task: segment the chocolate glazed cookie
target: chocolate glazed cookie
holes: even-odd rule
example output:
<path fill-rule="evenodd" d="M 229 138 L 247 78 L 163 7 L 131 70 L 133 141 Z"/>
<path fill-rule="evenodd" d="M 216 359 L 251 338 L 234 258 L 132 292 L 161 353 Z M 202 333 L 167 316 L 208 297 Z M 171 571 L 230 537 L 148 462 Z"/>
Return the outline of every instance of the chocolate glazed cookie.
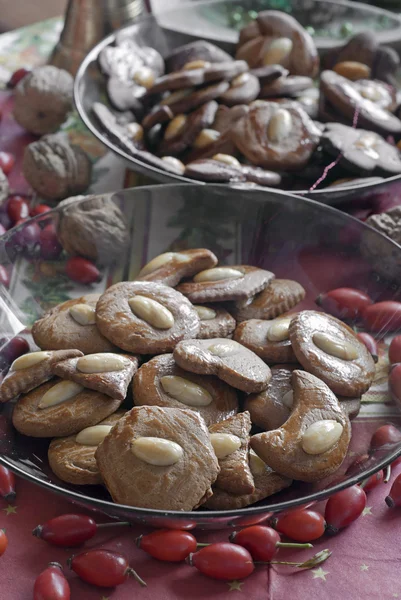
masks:
<path fill-rule="evenodd" d="M 137 281 L 139 282 L 121 282 L 110 287 L 99 299 L 96 309 L 96 320 L 99 330 L 109 339 L 128 352 L 145 354 L 160 353 L 171 351 L 179 341 L 196 337 L 200 327 L 200 321 L 197 313 L 190 302 L 184 296 L 174 289 L 158 283 Z"/>
<path fill-rule="evenodd" d="M 232 131 L 232 138 L 237 148 L 254 164 L 268 169 L 287 170 L 294 170 L 304 167 L 308 162 L 320 139 L 320 131 L 304 110 L 292 104 L 279 104 L 272 102 L 256 103 L 244 117 L 237 122 Z"/>

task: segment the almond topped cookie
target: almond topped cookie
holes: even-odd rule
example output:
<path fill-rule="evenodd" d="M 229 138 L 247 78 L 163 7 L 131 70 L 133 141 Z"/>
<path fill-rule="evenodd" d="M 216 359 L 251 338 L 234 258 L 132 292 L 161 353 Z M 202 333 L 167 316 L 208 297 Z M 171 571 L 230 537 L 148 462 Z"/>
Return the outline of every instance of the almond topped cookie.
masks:
<path fill-rule="evenodd" d="M 64 360 L 53 367 L 53 374 L 65 379 L 73 381 L 89 389 L 96 390 L 113 398 L 124 400 L 127 394 L 128 387 L 138 367 L 138 357 L 126 354 L 104 353 L 100 353 L 83 356 L 81 361 L 79 358 Z"/>
<path fill-rule="evenodd" d="M 216 256 L 208 249 L 196 249 L 184 250 L 176 252 L 167 252 L 155 257 L 143 266 L 136 279 L 142 281 L 156 281 L 174 287 L 184 278 L 192 276 L 200 271 L 214 267 L 218 262 Z"/>
<path fill-rule="evenodd" d="M 200 305 L 193 305 L 200 319 L 200 330 L 197 336 L 198 339 L 206 339 L 220 337 L 218 338 L 231 336 L 236 326 L 236 322 L 229 312 L 218 303 L 214 304 Z"/>
<path fill-rule="evenodd" d="M 248 411 L 236 415 L 226 420 L 209 427 L 210 437 L 212 445 L 219 462 L 220 472 L 215 483 L 215 487 L 237 495 L 254 493 L 255 489 L 254 481 L 249 464 L 249 438 L 252 425 Z"/>
<path fill-rule="evenodd" d="M 135 405 L 159 406 L 194 410 L 202 416 L 208 426 L 225 420 L 237 413 L 238 409 L 238 400 L 236 390 L 214 376 L 195 374 L 180 368 L 176 363 L 172 354 L 165 354 L 153 358 L 141 366 L 135 375 L 133 381 L 133 399 Z"/>
<path fill-rule="evenodd" d="M 305 289 L 297 282 L 292 280 L 274 279 L 264 290 L 255 296 L 243 302 L 236 302 L 230 309 L 233 315 L 237 321 L 243 321 L 251 319 L 260 319 L 269 320 L 275 318 L 291 309 L 304 299 L 305 295 Z"/>
<path fill-rule="evenodd" d="M 75 348 L 85 354 L 97 352 L 112 352 L 117 348 L 101 334 L 96 325 L 95 316 L 96 304 L 99 298 L 99 294 L 89 294 L 76 299 L 69 300 L 56 306 L 51 309 L 35 322 L 32 328 L 32 335 L 36 344 L 43 350 L 57 350 Z"/>
<path fill-rule="evenodd" d="M 79 350 L 61 350 L 51 351 L 47 351 L 31 352 L 20 357 L 15 360 L 0 385 L 0 402 L 6 402 L 16 397 L 22 393 L 26 393 L 52 378 L 53 374 L 53 368 L 61 361 L 71 358 L 83 356 Z"/>
<path fill-rule="evenodd" d="M 77 433 L 87 427 L 95 425 L 117 410 L 121 404 L 121 400 L 113 399 L 106 395 L 96 391 L 87 389 L 75 382 L 55 379 L 43 384 L 26 394 L 21 396 L 15 405 L 12 418 L 14 427 L 22 434 L 34 437 L 62 437 Z"/>
<path fill-rule="evenodd" d="M 289 335 L 289 327 L 291 322 L 295 315 L 289 315 L 287 316 L 282 316 L 272 320 L 252 319 L 239 323 L 235 331 L 233 336 L 235 340 L 251 350 L 269 364 L 282 363 L 294 363 L 298 362 L 297 358 L 293 350 Z"/>
<path fill-rule="evenodd" d="M 188 300 L 181 293 L 170 287 L 159 283 L 143 281 L 117 283 L 106 290 L 101 296 L 96 307 L 96 322 L 99 329 L 109 340 L 127 352 L 149 354 L 162 353 L 171 351 L 179 341 L 196 337 L 200 327 L 200 320 L 196 311 Z"/>
<path fill-rule="evenodd" d="M 96 425 L 88 427 L 71 436 L 53 439 L 48 450 L 48 456 L 49 464 L 52 470 L 61 480 L 74 485 L 98 485 L 102 484 L 102 479 L 97 466 L 95 455 L 97 447 L 119 419 L 124 415 L 125 411 L 119 410 L 114 413 Z"/>
<path fill-rule="evenodd" d="M 223 338 L 217 338 L 206 340 L 186 340 L 177 344 L 173 354 L 175 362 L 183 369 L 194 373 L 214 375 L 234 387 L 248 393 L 261 391 L 266 388 L 271 378 L 271 372 L 269 368 L 257 355 L 234 340 Z"/>
<path fill-rule="evenodd" d="M 209 438 L 209 433 L 202 417 L 194 411 L 152 406 L 134 407 L 117 423 L 96 450 L 96 458 L 99 469 L 106 486 L 115 502 L 131 506 L 161 510 L 191 510 L 199 506 L 211 495 L 211 486 L 216 479 L 219 472 L 218 462 Z"/>

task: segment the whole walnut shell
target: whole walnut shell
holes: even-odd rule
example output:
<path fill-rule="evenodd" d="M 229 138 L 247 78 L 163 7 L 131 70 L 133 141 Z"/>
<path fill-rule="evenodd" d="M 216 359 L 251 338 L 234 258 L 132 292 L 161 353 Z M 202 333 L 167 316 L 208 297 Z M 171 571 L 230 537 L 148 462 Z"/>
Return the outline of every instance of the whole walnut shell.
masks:
<path fill-rule="evenodd" d="M 104 195 L 80 196 L 66 199 L 59 206 L 65 208 L 61 215 L 58 231 L 59 240 L 66 252 L 73 255 L 77 254 L 105 265 L 110 264 L 123 253 L 128 242 L 128 234 L 124 215 L 112 199 L 111 194 Z M 86 198 L 85 202 L 80 201 Z"/>
<path fill-rule="evenodd" d="M 390 245 L 386 239 L 376 235 L 373 231 L 366 229 L 363 234 L 361 241 L 361 252 L 371 263 L 376 272 L 383 276 L 384 278 L 399 282 L 401 277 L 401 262 L 398 247 Z M 401 244 L 401 206 L 396 206 L 383 213 L 371 216 L 367 219 L 366 223 L 398 244 Z"/>
<path fill-rule="evenodd" d="M 80 147 L 70 144 L 63 134 L 54 134 L 45 136 L 39 140 L 30 144 L 25 148 L 23 160 L 23 174 L 31 186 L 42 198 L 52 200 L 60 200 L 72 195 L 84 192 L 91 182 L 92 165 L 86 153 Z"/>
<path fill-rule="evenodd" d="M 73 77 L 66 71 L 53 66 L 43 66 L 35 69 L 21 80 L 15 90 L 15 100 L 13 112 L 15 120 L 29 132 L 40 135 L 56 132 L 60 126 L 66 119 L 68 112 L 72 109 Z"/>

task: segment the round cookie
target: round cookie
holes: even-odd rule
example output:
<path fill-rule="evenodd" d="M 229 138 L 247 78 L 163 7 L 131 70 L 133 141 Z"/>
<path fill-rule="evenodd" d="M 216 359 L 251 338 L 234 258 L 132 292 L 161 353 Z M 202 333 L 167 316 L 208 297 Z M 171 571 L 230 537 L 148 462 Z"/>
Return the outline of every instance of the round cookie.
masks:
<path fill-rule="evenodd" d="M 168 72 L 181 70 L 186 64 L 196 61 L 200 61 L 212 63 L 221 63 L 234 61 L 233 60 L 232 56 L 213 44 L 203 40 L 195 40 L 197 41 L 180 46 L 169 53 L 165 60 L 166 65 L 166 69 Z"/>
<path fill-rule="evenodd" d="M 393 113 L 397 106 L 396 89 L 392 86 L 381 81 L 368 79 L 360 79 L 357 81 L 353 82 L 353 85 L 358 92 L 365 98 L 372 101 L 378 106 Z"/>
<path fill-rule="evenodd" d="M 238 342 L 251 350 L 269 364 L 284 363 L 294 363 L 298 362 L 297 358 L 294 353 L 289 336 L 289 326 L 294 315 L 283 316 L 273 320 L 268 320 L 252 319 L 244 321 L 237 325 L 233 338 Z"/>
<path fill-rule="evenodd" d="M 96 307 L 99 294 L 89 294 L 76 299 L 69 300 L 52 308 L 32 326 L 32 335 L 35 342 L 42 350 L 64 350 L 72 348 L 79 350 L 85 354 L 101 352 L 112 352 L 117 348 L 101 334 L 93 320 L 93 312 Z M 88 316 L 93 322 L 88 324 L 83 325 L 74 319 L 71 314 L 71 310 L 76 311 L 78 306 L 83 304 L 89 307 Z"/>
<path fill-rule="evenodd" d="M 330 315 L 315 311 L 303 311 L 292 319 L 289 329 L 289 334 L 293 350 L 299 362 L 308 371 L 325 382 L 334 393 L 348 397 L 359 397 L 368 390 L 373 380 L 375 372 L 375 366 L 372 356 L 363 343 L 359 341 L 353 330 L 341 321 Z M 329 351 L 338 355 L 329 354 Z M 326 351 L 321 348 L 325 347 Z"/>
<path fill-rule="evenodd" d="M 368 174 L 376 169 L 387 174 L 396 174 L 401 173 L 401 156 L 398 148 L 384 140 L 379 134 L 369 131 L 361 129 L 357 129 L 338 123 L 326 123 L 322 138 L 322 147 L 333 156 L 337 156 L 341 153 L 340 163 L 349 170 L 359 174 Z"/>
<path fill-rule="evenodd" d="M 156 281 L 175 288 L 181 279 L 193 276 L 200 271 L 214 267 L 218 261 L 216 257 L 210 250 L 201 248 L 197 249 L 184 250 L 177 252 L 167 252 L 156 257 L 143 266 L 136 279 L 139 281 Z"/>
<path fill-rule="evenodd" d="M 38 408 L 44 394 L 63 380 L 52 379 L 52 381 L 45 383 L 19 398 L 14 408 L 12 419 L 14 427 L 22 434 L 33 437 L 62 437 L 77 433 L 87 427 L 95 425 L 116 411 L 121 404 L 121 400 L 113 399 L 96 391 L 81 388 L 75 395 L 64 401 L 46 408 Z"/>
<path fill-rule="evenodd" d="M 53 439 L 48 450 L 48 459 L 50 467 L 57 477 L 63 481 L 75 485 L 102 485 L 102 479 L 96 463 L 95 454 L 98 445 L 88 445 L 76 442 L 77 433 L 67 437 Z M 125 411 L 119 410 L 97 424 L 100 425 L 107 425 L 112 426 L 124 415 Z"/>
<path fill-rule="evenodd" d="M 215 375 L 233 387 L 248 393 L 261 391 L 266 388 L 271 377 L 271 372 L 268 366 L 254 353 L 235 341 L 225 338 L 216 338 L 207 340 L 186 340 L 178 344 L 173 352 L 174 359 L 179 366 L 186 370 L 194 373 Z"/>
<path fill-rule="evenodd" d="M 181 369 L 176 363 L 172 354 L 165 354 L 153 358 L 142 366 L 135 375 L 133 381 L 133 399 L 135 405 L 158 406 L 169 408 L 191 409 L 200 414 L 208 426 L 226 419 L 236 414 L 238 410 L 238 400 L 236 391 L 216 377 L 205 375 L 198 375 Z M 169 383 L 178 385 L 186 383 L 179 381 L 171 381 L 170 377 L 178 377 L 196 385 L 198 389 L 189 390 L 187 403 L 185 396 L 185 389 L 176 392 L 176 398 L 172 393 L 173 389 L 168 388 Z M 201 391 L 206 398 L 205 402 L 211 401 L 207 404 L 196 405 Z M 167 376 L 170 380 L 163 380 Z M 166 381 L 165 388 L 162 381 Z M 165 390 L 169 389 L 169 394 Z"/>
<path fill-rule="evenodd" d="M 260 84 L 257 77 L 248 72 L 244 72 L 236 77 L 230 82 L 230 86 L 224 93 L 220 95 L 219 100 L 224 104 L 230 107 L 240 104 L 247 104 L 258 97 L 260 90 Z"/>
<path fill-rule="evenodd" d="M 272 102 L 254 103 L 246 115 L 233 127 L 232 138 L 236 146 L 252 164 L 268 169 L 277 170 L 295 170 L 300 169 L 308 163 L 312 154 L 317 147 L 320 139 L 320 131 L 304 110 L 293 104 L 279 104 Z"/>
<path fill-rule="evenodd" d="M 278 279 L 274 279 L 264 290 L 252 298 L 244 302 L 237 302 L 230 308 L 237 322 L 252 319 L 273 319 L 286 312 L 291 309 L 304 299 L 306 293 L 303 287 L 297 282 L 292 280 Z"/>
<path fill-rule="evenodd" d="M 98 301 L 96 309 L 96 322 L 99 329 L 111 342 L 118 343 L 119 347 L 128 352 L 144 354 L 166 353 L 172 350 L 179 341 L 196 337 L 200 327 L 200 321 L 197 313 L 190 302 L 180 293 L 174 289 L 159 283 L 141 281 L 116 283 L 102 294 Z"/>
<path fill-rule="evenodd" d="M 243 265 L 236 265 L 228 267 L 219 267 L 214 269 L 207 270 L 197 274 L 192 282 L 181 284 L 176 288 L 194 303 L 219 302 L 224 301 L 245 299 L 250 297 L 263 290 L 274 277 L 274 273 L 254 267 Z"/>
<path fill-rule="evenodd" d="M 309 482 L 318 481 L 334 473 L 340 466 L 345 458 L 351 437 L 351 427 L 348 418 L 342 410 L 335 396 L 325 383 L 310 373 L 303 371 L 295 370 L 292 375 L 293 398 L 294 402 L 291 414 L 281 427 L 271 431 L 258 434 L 251 437 L 251 447 L 273 470 L 293 479 Z M 318 428 L 312 435 L 311 427 Z"/>
<path fill-rule="evenodd" d="M 160 103 L 160 107 L 168 107 L 174 116 L 182 113 L 186 113 L 221 96 L 225 91 L 229 89 L 230 84 L 224 80 L 198 89 L 194 88 L 188 88 L 184 90 L 179 90 L 165 96 Z"/>
<path fill-rule="evenodd" d="M 191 162 L 186 165 L 184 173 L 184 176 L 189 178 L 206 182 L 222 183 L 237 182 L 244 182 L 247 180 L 239 167 L 224 163 L 224 162 L 212 159 L 198 159 Z"/>
<path fill-rule="evenodd" d="M 200 319 L 200 330 L 197 336 L 198 339 L 204 339 L 229 337 L 234 331 L 236 326 L 236 322 L 229 312 L 223 308 L 218 304 L 196 305 L 194 306 Z"/>
<path fill-rule="evenodd" d="M 191 510 L 197 507 L 211 495 L 211 486 L 216 479 L 219 472 L 218 462 L 209 438 L 209 432 L 201 416 L 194 411 L 171 408 L 167 409 L 154 406 L 134 407 L 117 423 L 96 450 L 96 460 L 103 479 L 114 501 L 124 505 L 161 510 Z M 151 464 L 143 459 L 150 454 L 142 452 L 139 458 L 137 449 L 140 443 L 138 438 L 158 438 L 164 444 L 172 441 L 175 446 L 174 458 L 168 461 L 166 452 L 162 455 L 163 460 L 155 460 L 156 464 Z"/>
<path fill-rule="evenodd" d="M 282 77 L 278 78 L 273 81 L 263 84 L 261 88 L 259 98 L 263 99 L 289 97 L 295 97 L 313 86 L 313 81 L 310 77 L 283 75 Z"/>

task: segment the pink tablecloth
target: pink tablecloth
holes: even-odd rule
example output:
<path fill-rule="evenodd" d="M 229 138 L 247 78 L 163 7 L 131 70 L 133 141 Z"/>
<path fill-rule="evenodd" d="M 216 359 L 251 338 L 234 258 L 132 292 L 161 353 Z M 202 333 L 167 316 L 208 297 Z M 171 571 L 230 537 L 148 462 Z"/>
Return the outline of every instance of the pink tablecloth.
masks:
<path fill-rule="evenodd" d="M 324 548 L 330 548 L 333 554 L 323 565 L 310 571 L 301 571 L 287 567 L 260 567 L 247 579 L 241 582 L 221 582 L 208 579 L 187 565 L 162 563 L 149 557 L 134 545 L 135 536 L 147 531 L 138 527 L 110 530 L 95 537 L 85 547 L 106 547 L 124 553 L 132 565 L 148 583 L 148 588 L 141 588 L 133 579 L 116 589 L 97 589 L 82 582 L 71 572 L 66 571 L 71 587 L 71 600 L 161 600 L 213 598 L 217 600 L 246 597 L 256 600 L 327 600 L 331 599 L 352 600 L 391 600 L 401 597 L 399 534 L 401 530 L 401 509 L 388 509 L 383 500 L 391 484 L 383 485 L 369 493 L 367 507 L 358 521 L 335 537 L 326 536 L 310 550 L 294 553 L 280 551 L 278 555 L 290 560 L 305 558 Z M 82 512 L 66 501 L 22 480 L 18 480 L 16 503 L 11 505 L 0 499 L 0 527 L 5 529 L 9 540 L 8 549 L 0 560 L 0 600 L 30 600 L 32 596 L 33 582 L 40 571 L 51 561 L 59 561 L 65 566 L 71 551 L 52 547 L 31 535 L 32 528 L 52 517 L 68 512 Z M 225 530 L 212 533 L 194 531 L 199 541 L 225 541 L 228 534 Z M 395 474 L 401 472 L 401 465 L 395 468 Z"/>

